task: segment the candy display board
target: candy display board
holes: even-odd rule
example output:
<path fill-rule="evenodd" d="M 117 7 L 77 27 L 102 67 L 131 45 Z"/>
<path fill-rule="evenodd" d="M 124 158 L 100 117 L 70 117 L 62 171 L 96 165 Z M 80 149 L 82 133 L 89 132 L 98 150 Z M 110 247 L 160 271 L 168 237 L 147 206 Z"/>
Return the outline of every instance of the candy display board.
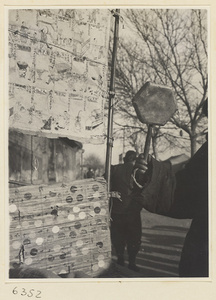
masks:
<path fill-rule="evenodd" d="M 57 184 L 50 186 L 29 186 L 10 189 L 9 209 L 10 217 L 10 264 L 22 262 L 30 267 L 50 270 L 58 274 L 66 274 L 71 272 L 82 271 L 91 277 L 95 277 L 102 273 L 108 268 L 111 261 L 111 249 L 109 225 L 107 186 L 103 178 L 74 181 L 70 184 Z"/>
<path fill-rule="evenodd" d="M 9 67 L 9 126 L 25 133 L 49 137 L 66 137 L 83 142 L 98 143 L 103 143 L 104 129 L 104 101 L 107 97 L 108 46 L 110 27 L 110 11 L 105 9 L 9 9 L 8 16 L 8 45 Z"/>

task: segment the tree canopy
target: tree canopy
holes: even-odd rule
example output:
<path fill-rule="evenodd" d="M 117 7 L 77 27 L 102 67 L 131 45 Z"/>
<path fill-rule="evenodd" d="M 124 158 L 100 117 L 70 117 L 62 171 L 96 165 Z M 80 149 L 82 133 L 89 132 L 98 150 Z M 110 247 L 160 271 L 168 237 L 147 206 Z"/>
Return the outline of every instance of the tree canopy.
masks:
<path fill-rule="evenodd" d="M 153 132 L 153 151 L 157 156 L 157 152 L 164 151 L 168 148 L 172 147 L 183 148 L 188 153 L 190 149 L 192 156 L 196 151 L 197 143 L 202 143 L 207 129 L 207 122 L 202 113 L 202 106 L 208 95 L 208 58 L 207 35 L 207 10 L 201 9 L 128 9 L 120 11 L 122 16 L 125 29 L 121 29 L 117 59 L 116 80 L 116 98 L 115 107 L 118 118 L 114 118 L 114 122 L 121 127 L 127 128 L 127 137 L 130 142 L 139 153 L 142 149 L 147 129 L 145 125 L 140 123 L 137 119 L 131 100 L 144 83 L 148 81 L 157 84 L 167 85 L 173 89 L 178 106 L 178 111 L 166 125 L 162 127 L 156 126 Z"/>

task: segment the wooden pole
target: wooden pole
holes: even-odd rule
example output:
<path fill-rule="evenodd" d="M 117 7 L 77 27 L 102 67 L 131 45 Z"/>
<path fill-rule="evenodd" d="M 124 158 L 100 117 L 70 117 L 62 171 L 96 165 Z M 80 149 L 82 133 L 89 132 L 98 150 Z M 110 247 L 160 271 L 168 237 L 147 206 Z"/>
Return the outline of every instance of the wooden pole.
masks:
<path fill-rule="evenodd" d="M 30 169 L 31 167 L 30 171 L 31 177 L 31 184 L 33 184 L 33 137 L 32 134 L 30 138 L 31 144 L 31 164 Z"/>
<path fill-rule="evenodd" d="M 105 178 L 107 181 L 108 188 L 108 192 L 110 192 L 110 181 L 111 161 L 112 156 L 113 138 L 113 103 L 115 92 L 115 79 L 116 63 L 117 51 L 119 36 L 119 19 L 120 9 L 116 9 L 114 13 L 115 21 L 114 37 L 113 46 L 112 60 L 111 71 L 110 87 L 109 92 L 109 98 L 108 115 L 108 119 L 107 140 L 106 158 L 105 173 Z"/>
<path fill-rule="evenodd" d="M 153 125 L 151 124 L 148 125 L 148 130 L 145 144 L 144 151 L 144 160 L 147 161 L 150 148 L 152 133 L 152 131 Z"/>

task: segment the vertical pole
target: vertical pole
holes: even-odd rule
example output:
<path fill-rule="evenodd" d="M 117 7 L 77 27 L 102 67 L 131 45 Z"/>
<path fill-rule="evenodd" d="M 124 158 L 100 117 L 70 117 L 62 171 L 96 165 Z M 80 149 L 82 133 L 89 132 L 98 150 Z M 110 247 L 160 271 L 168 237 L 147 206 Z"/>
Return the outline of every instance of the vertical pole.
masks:
<path fill-rule="evenodd" d="M 125 141 L 126 134 L 125 130 L 126 132 L 126 127 L 123 127 L 123 151 L 122 155 L 124 158 L 125 152 Z"/>
<path fill-rule="evenodd" d="M 85 151 L 84 149 L 81 149 L 81 167 L 80 165 L 81 169 L 81 179 L 83 179 L 84 178 L 83 173 L 83 155 Z"/>
<path fill-rule="evenodd" d="M 153 125 L 151 124 L 148 125 L 148 130 L 145 144 L 144 151 L 144 160 L 147 161 L 150 148 L 152 133 L 152 131 Z"/>
<path fill-rule="evenodd" d="M 108 192 L 110 192 L 110 181 L 111 161 L 112 156 L 113 138 L 113 103 L 115 88 L 115 76 L 117 49 L 118 45 L 119 33 L 119 19 L 120 9 L 116 9 L 114 13 L 115 21 L 114 38 L 113 45 L 112 62 L 111 67 L 111 76 L 110 83 L 109 96 L 108 117 L 107 141 L 106 157 L 105 174 L 105 178 L 107 181 L 108 188 Z"/>
<path fill-rule="evenodd" d="M 31 168 L 30 172 L 31 176 L 31 184 L 33 184 L 33 137 L 31 134 L 30 138 L 31 144 L 31 164 L 30 168 Z"/>

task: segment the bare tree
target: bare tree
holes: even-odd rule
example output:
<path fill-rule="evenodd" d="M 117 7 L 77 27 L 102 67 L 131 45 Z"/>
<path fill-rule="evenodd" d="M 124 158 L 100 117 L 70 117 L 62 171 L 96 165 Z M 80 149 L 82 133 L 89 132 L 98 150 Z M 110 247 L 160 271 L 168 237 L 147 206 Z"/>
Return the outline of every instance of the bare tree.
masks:
<path fill-rule="evenodd" d="M 178 111 L 169 123 L 163 128 L 155 128 L 153 136 L 153 147 L 155 154 L 159 149 L 158 144 L 164 145 L 161 150 L 164 151 L 163 147 L 184 147 L 185 141 L 190 141 L 191 155 L 195 153 L 198 142 L 202 141 L 206 131 L 207 123 L 202 114 L 202 106 L 207 96 L 208 88 L 207 63 L 208 58 L 207 47 L 207 11 L 199 9 L 190 9 L 186 10 L 174 9 L 154 9 L 142 10 L 139 9 L 135 10 L 127 10 L 121 11 L 124 17 L 124 22 L 129 26 L 131 31 L 121 39 L 118 54 L 116 93 L 117 97 L 116 109 L 120 120 L 124 120 L 122 123 L 135 127 L 134 132 L 142 134 L 146 132 L 146 126 L 138 122 L 133 108 L 131 104 L 131 100 L 135 94 L 143 84 L 147 81 L 170 86 L 174 90 L 178 105 Z"/>

